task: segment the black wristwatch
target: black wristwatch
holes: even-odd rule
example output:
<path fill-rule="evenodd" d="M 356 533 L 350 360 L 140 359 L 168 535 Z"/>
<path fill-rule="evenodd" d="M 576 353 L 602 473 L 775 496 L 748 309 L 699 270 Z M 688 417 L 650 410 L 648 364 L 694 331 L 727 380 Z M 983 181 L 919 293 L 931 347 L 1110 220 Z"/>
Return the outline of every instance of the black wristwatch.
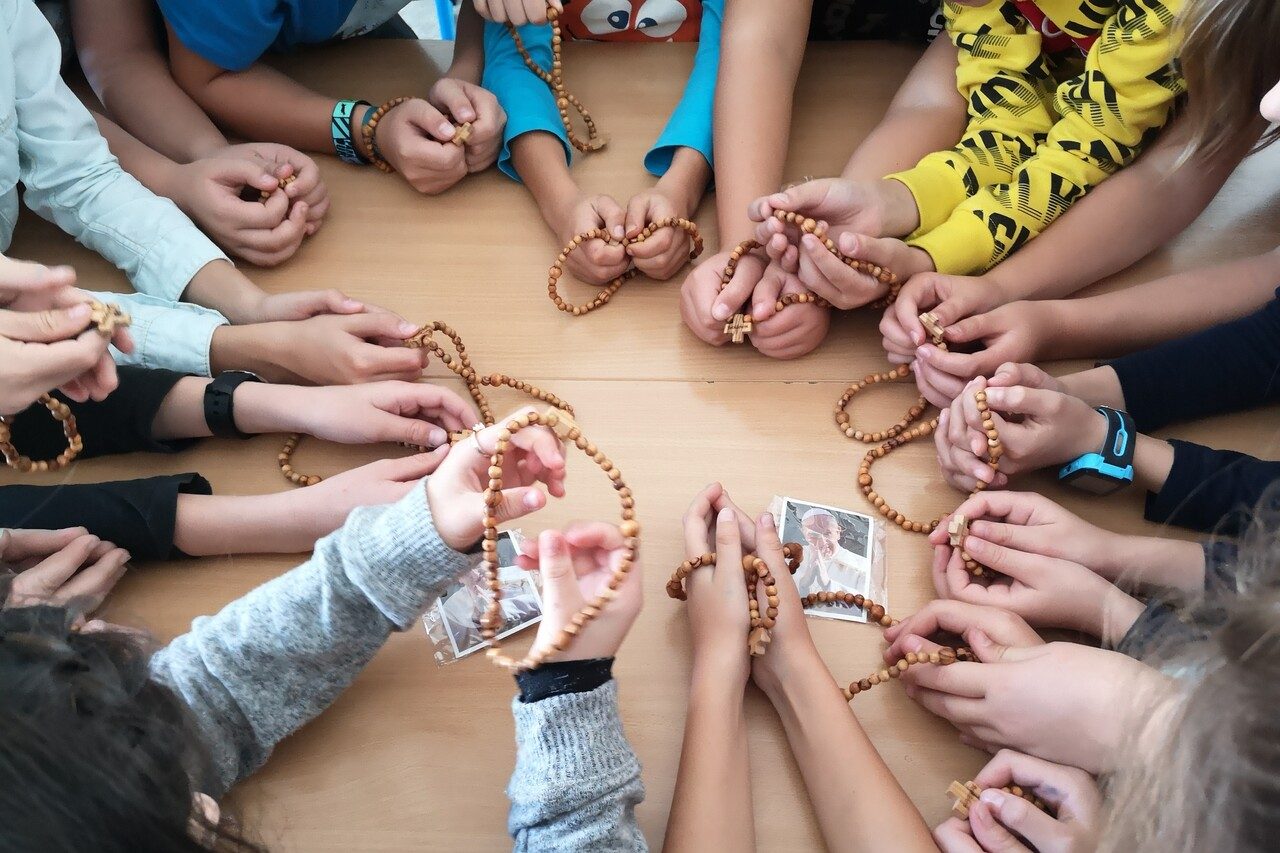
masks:
<path fill-rule="evenodd" d="M 1136 444 L 1136 429 L 1132 417 L 1126 412 L 1104 406 L 1096 408 L 1107 420 L 1108 432 L 1100 451 L 1084 454 L 1061 468 L 1059 472 L 1059 479 L 1076 487 L 1100 495 L 1110 494 L 1132 483 L 1135 475 L 1133 462 Z"/>
<path fill-rule="evenodd" d="M 203 399 L 206 424 L 214 436 L 225 438 L 237 438 L 246 439 L 251 437 L 237 429 L 234 418 L 234 391 L 244 382 L 262 382 L 261 378 L 255 374 L 247 371 L 232 370 L 221 373 L 206 386 Z"/>

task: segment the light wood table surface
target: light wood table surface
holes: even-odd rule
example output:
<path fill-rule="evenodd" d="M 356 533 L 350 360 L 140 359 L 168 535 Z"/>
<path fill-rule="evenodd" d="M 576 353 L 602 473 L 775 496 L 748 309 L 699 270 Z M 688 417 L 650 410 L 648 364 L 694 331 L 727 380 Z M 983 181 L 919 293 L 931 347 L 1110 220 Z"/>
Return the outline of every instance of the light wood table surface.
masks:
<path fill-rule="evenodd" d="M 685 613 L 662 590 L 681 554 L 680 516 L 696 490 L 718 478 L 750 513 L 761 511 L 774 493 L 865 511 L 853 478 L 864 449 L 836 434 L 831 409 L 846 383 L 884 365 L 872 311 L 840 319 L 820 352 L 790 364 L 770 362 L 748 346 L 718 349 L 701 344 L 682 326 L 678 313 L 679 282 L 627 284 L 608 307 L 584 319 L 558 313 L 546 297 L 544 272 L 558 249 L 526 192 L 495 171 L 472 177 L 439 198 L 421 197 L 399 179 L 318 157 L 334 203 L 323 230 L 281 269 L 248 273 L 270 292 L 331 286 L 398 311 L 414 321 L 444 320 L 460 331 L 479 371 L 504 370 L 570 400 L 586 433 L 615 460 L 633 486 L 643 530 L 646 606 L 616 665 L 627 732 L 643 763 L 647 796 L 638 817 L 651 846 L 661 844 L 677 767 L 690 663 Z M 491 850 L 506 848 L 504 787 L 513 764 L 510 678 L 479 657 L 438 669 L 422 629 L 394 636 L 353 687 L 321 718 L 281 745 L 266 767 L 235 792 L 233 806 L 271 849 L 308 851 Z M 625 198 L 651 183 L 640 162 L 679 96 L 693 56 L 689 45 L 567 46 L 567 80 L 611 139 L 607 150 L 579 161 L 574 171 L 584 190 Z M 854 146 L 876 122 L 919 51 L 899 44 L 812 45 L 801 80 L 786 177 L 836 174 Z M 123 580 L 107 614 L 168 638 L 301 559 L 247 556 L 138 566 Z M 947 783 L 970 778 L 985 759 L 957 741 L 953 731 L 889 686 L 857 699 L 854 709 L 888 763 L 931 824 L 947 815 Z M 1211 208 L 1180 239 L 1117 278 L 1110 287 L 1260 251 L 1277 244 L 1277 151 L 1248 160 Z M 282 63 L 306 82 L 332 94 L 372 100 L 424 90 L 447 64 L 447 44 L 366 41 L 303 54 Z M 754 689 L 747 696 L 759 848 L 771 851 L 821 848 L 815 822 L 777 719 Z M 221 494 L 262 493 L 285 487 L 274 463 L 280 437 L 259 437 L 244 443 L 212 440 L 178 456 L 135 456 L 86 461 L 60 476 L 69 483 L 200 470 Z M 877 488 L 915 518 L 949 511 L 961 499 L 938 476 L 931 446 L 920 442 L 877 467 Z M 75 264 L 86 287 L 124 289 L 123 276 L 44 222 L 25 213 L 11 255 Z M 811 619 L 810 628 L 838 681 L 862 677 L 878 665 L 882 641 L 873 627 Z M 925 538 L 894 530 L 888 535 L 890 609 L 905 616 L 932 598 Z M 576 454 L 571 457 L 570 498 L 526 523 L 529 532 L 576 517 L 615 518 L 617 505 L 598 470 Z M 1181 427 L 1173 435 L 1274 457 L 1275 408 Z M 1041 477 L 1026 481 L 1093 521 L 1128 531 L 1145 531 L 1139 494 L 1090 501 Z M 401 449 L 336 447 L 311 440 L 298 453 L 299 469 L 335 472 Z M 854 407 L 859 424 L 890 424 L 913 396 L 905 387 L 866 395 Z M 717 244 L 711 200 L 698 211 L 710 253 Z M 507 411 L 524 400 L 506 391 L 495 395 L 495 411 Z M 1206 279 L 1205 299 L 1221 284 Z"/>

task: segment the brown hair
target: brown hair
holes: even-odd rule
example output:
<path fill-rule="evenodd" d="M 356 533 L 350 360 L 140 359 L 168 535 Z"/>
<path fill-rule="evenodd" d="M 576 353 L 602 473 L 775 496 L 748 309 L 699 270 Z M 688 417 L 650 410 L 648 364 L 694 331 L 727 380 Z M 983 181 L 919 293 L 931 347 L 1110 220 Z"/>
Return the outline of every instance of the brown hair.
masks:
<path fill-rule="evenodd" d="M 1180 42 L 1179 59 L 1188 89 L 1188 116 L 1191 126 L 1191 138 L 1186 157 L 1212 157 L 1237 146 L 1242 134 L 1262 125 L 1258 112 L 1260 100 L 1280 79 L 1280 4 L 1274 0 L 1187 0 L 1178 27 Z M 1259 142 L 1258 148 L 1271 144 L 1280 134 L 1280 129 L 1270 128 Z"/>

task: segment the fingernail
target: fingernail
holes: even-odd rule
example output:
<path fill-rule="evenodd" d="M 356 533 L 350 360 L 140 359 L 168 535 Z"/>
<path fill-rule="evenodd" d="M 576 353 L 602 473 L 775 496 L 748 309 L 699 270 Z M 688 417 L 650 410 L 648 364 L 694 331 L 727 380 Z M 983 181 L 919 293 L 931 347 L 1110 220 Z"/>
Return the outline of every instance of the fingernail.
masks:
<path fill-rule="evenodd" d="M 734 521 L 734 513 L 732 509 L 726 507 L 718 512 L 718 520 L 721 522 L 730 522 Z"/>
<path fill-rule="evenodd" d="M 432 446 L 439 446 L 445 444 L 447 441 L 447 433 L 442 429 L 437 428 L 430 431 L 428 441 Z"/>
<path fill-rule="evenodd" d="M 773 517 L 770 513 L 763 513 L 760 519 L 761 526 L 767 530 L 774 530 L 775 524 Z"/>
<path fill-rule="evenodd" d="M 398 330 L 400 334 L 406 337 L 413 335 L 417 331 L 418 327 L 407 321 L 403 321 L 398 325 Z"/>
<path fill-rule="evenodd" d="M 802 238 L 802 243 L 806 249 L 815 249 L 818 245 L 817 239 L 813 234 L 805 233 Z"/>
<path fill-rule="evenodd" d="M 451 138 L 455 132 L 455 129 L 451 123 L 444 121 L 439 127 L 439 132 L 442 137 L 447 138 Z"/>
<path fill-rule="evenodd" d="M 132 558 L 131 552 L 124 550 L 123 553 L 125 562 L 129 562 Z"/>
<path fill-rule="evenodd" d="M 91 313 L 91 306 L 87 303 L 81 303 L 72 307 L 68 312 L 69 316 L 73 319 L 78 320 L 88 319 Z"/>
<path fill-rule="evenodd" d="M 342 303 L 342 308 L 349 310 L 357 310 L 363 308 L 363 304 L 356 300 L 349 298 L 345 298 Z"/>
<path fill-rule="evenodd" d="M 535 509 L 539 507 L 539 494 L 534 491 L 530 491 L 523 497 L 523 503 L 526 508 Z"/>
<path fill-rule="evenodd" d="M 613 235 L 617 238 L 622 238 L 625 236 L 625 232 L 624 228 L 620 225 L 615 225 L 612 229 Z"/>
<path fill-rule="evenodd" d="M 998 812 L 1006 800 L 1006 796 L 1004 792 L 995 788 L 989 788 L 982 791 L 980 795 L 981 801 L 994 808 Z"/>
<path fill-rule="evenodd" d="M 910 636 L 903 641 L 902 649 L 906 652 L 919 652 L 923 646 L 923 641 L 920 637 Z"/>
<path fill-rule="evenodd" d="M 931 356 L 930 347 L 923 345 L 919 345 L 916 349 L 917 358 L 926 361 L 930 360 Z"/>
<path fill-rule="evenodd" d="M 712 313 L 713 318 L 720 321 L 724 321 L 728 320 L 732 313 L 729 307 L 721 303 L 720 303 L 713 306 Z"/>

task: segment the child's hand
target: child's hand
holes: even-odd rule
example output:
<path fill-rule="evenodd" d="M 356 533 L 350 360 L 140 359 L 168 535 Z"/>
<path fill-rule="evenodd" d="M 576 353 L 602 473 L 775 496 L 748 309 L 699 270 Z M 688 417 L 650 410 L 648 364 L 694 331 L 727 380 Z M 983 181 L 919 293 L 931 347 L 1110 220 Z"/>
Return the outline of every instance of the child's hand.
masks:
<path fill-rule="evenodd" d="M 496 161 L 502 142 L 502 132 L 505 126 L 506 116 L 495 95 L 479 85 L 452 77 L 438 79 L 427 94 L 427 101 L 458 124 L 472 122 L 470 134 L 462 148 L 467 171 L 474 173 L 486 169 Z"/>
<path fill-rule="evenodd" d="M 277 180 L 277 184 L 261 188 L 271 190 L 279 187 L 278 191 L 283 193 L 290 205 L 305 202 L 307 206 L 307 236 L 313 235 L 319 228 L 330 206 L 330 199 L 326 186 L 321 179 L 318 166 L 312 158 L 296 149 L 279 143 L 257 142 L 230 145 L 214 153 L 213 157 L 242 159 L 259 165 Z M 278 181 L 291 176 L 295 179 L 287 185 L 280 187 Z"/>
<path fill-rule="evenodd" d="M 563 10 L 561 0 L 473 0 L 475 9 L 481 17 L 499 23 L 510 23 L 516 26 L 522 26 L 526 23 L 540 25 L 547 23 L 547 7 L 551 4 L 558 12 Z"/>
<path fill-rule="evenodd" d="M 790 245 L 800 245 L 800 230 L 786 224 L 772 217 L 775 210 L 794 212 L 822 222 L 829 236 L 834 239 L 840 234 L 847 232 L 872 236 L 906 236 L 914 227 L 903 228 L 904 219 L 919 218 L 913 199 L 905 186 L 895 181 L 859 182 L 837 178 L 828 178 L 810 181 L 753 201 L 748 208 L 750 218 L 759 223 L 756 240 L 767 244 L 774 235 L 782 235 Z"/>
<path fill-rule="evenodd" d="M 714 346 L 724 345 L 730 339 L 723 331 L 725 324 L 734 314 L 743 309 L 759 284 L 767 266 L 767 261 L 756 253 L 750 253 L 742 257 L 728 286 L 721 292 L 721 278 L 730 254 L 725 251 L 716 254 L 696 265 L 686 278 L 682 286 L 680 307 L 682 319 L 698 338 Z"/>
<path fill-rule="evenodd" d="M 281 550 L 309 550 L 316 541 L 342 526 L 353 509 L 365 506 L 380 506 L 397 502 L 412 490 L 421 479 L 435 472 L 450 452 L 447 444 L 430 452 L 399 458 L 379 460 L 326 478 L 314 485 L 280 495 L 288 501 L 288 526 L 301 537 L 291 548 Z"/>
<path fill-rule="evenodd" d="M 934 837 L 943 853 L 1012 853 L 1029 850 L 1018 839 L 1024 840 L 1041 853 L 1092 853 L 1097 849 L 1103 820 L 1101 795 L 1096 782 L 1089 774 L 1080 769 L 1050 762 L 1011 750 L 1001 750 L 973 779 L 984 790 L 979 802 L 970 806 L 968 821 L 952 817 L 936 828 Z M 1022 799 L 999 790 L 1015 785 L 1034 794 L 1051 807 L 1056 817 L 1040 811 Z"/>
<path fill-rule="evenodd" d="M 56 531 L 0 530 L 0 565 L 17 572 L 9 587 L 7 599 L 0 601 L 0 605 L 12 607 L 43 605 L 59 606 L 74 605 L 82 615 L 94 611 L 123 575 L 130 556 L 128 552 L 87 533 L 83 527 Z"/>
<path fill-rule="evenodd" d="M 437 530 L 442 540 L 456 550 L 463 551 L 473 546 L 484 531 L 485 492 L 490 480 L 490 462 L 500 434 L 507 431 L 505 424 L 533 411 L 532 407 L 520 410 L 466 439 L 450 452 L 437 474 L 428 480 L 427 495 Z M 545 506 L 547 497 L 535 484 L 544 483 L 550 496 L 564 497 L 565 459 L 560 441 L 553 431 L 543 426 L 529 426 L 513 434 L 503 460 L 501 501 L 494 510 L 499 523 L 524 516 Z"/>
<path fill-rule="evenodd" d="M 784 683 L 808 663 L 816 663 L 820 670 L 824 668 L 818 651 L 812 640 L 793 577 L 783 558 L 782 547 L 772 515 L 766 512 L 757 518 L 755 534 L 758 555 L 766 562 L 775 580 L 778 615 L 766 654 L 751 659 L 752 677 L 759 687 L 772 696 L 777 694 Z M 757 595 L 763 609 L 766 603 L 764 586 L 760 585 Z"/>
<path fill-rule="evenodd" d="M 681 229 L 672 227 L 659 230 L 642 242 L 627 246 L 626 253 L 642 273 L 655 280 L 667 281 L 688 262 L 693 240 Z M 625 214 L 625 233 L 628 238 L 638 236 L 649 223 L 668 217 L 688 217 L 690 211 L 678 208 L 675 202 L 658 187 L 640 192 L 631 198 Z"/>
<path fill-rule="evenodd" d="M 916 359 L 916 350 L 932 340 L 918 318 L 921 313 L 927 311 L 933 313 L 942 327 L 950 334 L 952 325 L 965 318 L 991 310 L 1004 303 L 995 283 L 981 277 L 952 276 L 935 273 L 924 273 L 912 277 L 901 289 L 895 302 L 886 309 L 880 324 L 884 347 L 892 364 L 908 364 Z"/>
<path fill-rule="evenodd" d="M 577 235 L 596 228 L 602 228 L 621 240 L 626 232 L 625 221 L 626 213 L 612 197 L 605 195 L 580 196 L 549 223 L 562 245 L 566 245 Z M 598 239 L 583 242 L 568 258 L 565 265 L 570 274 L 583 281 L 595 285 L 604 284 L 622 274 L 631 263 L 624 246 L 610 244 Z"/>
<path fill-rule="evenodd" d="M 1064 463 L 1101 447 L 1107 435 L 1107 419 L 1083 400 L 1060 392 L 1022 386 L 992 388 L 981 378 L 970 383 L 945 412 L 947 424 L 940 423 L 935 435 L 939 463 L 947 480 L 960 489 L 971 491 L 978 480 L 993 488 L 1003 488 L 1009 476 Z M 983 419 L 974 399 L 974 391 L 985 388 L 991 418 L 995 425 L 1003 451 L 998 475 L 987 464 L 988 439 L 982 425 Z"/>
<path fill-rule="evenodd" d="M 408 349 L 401 344 L 417 331 L 417 326 L 389 313 L 378 312 L 347 315 L 323 315 L 293 322 L 265 323 L 220 328 L 214 332 L 213 351 L 217 363 L 255 372 L 273 382 L 303 381 L 319 384 L 352 384 L 395 379 L 411 381 L 419 377 L 427 362 L 428 350 Z"/>
<path fill-rule="evenodd" d="M 463 148 L 452 143 L 456 126 L 435 106 L 426 100 L 415 98 L 392 109 L 384 115 L 376 129 L 375 143 L 386 161 L 418 191 L 430 195 L 438 194 L 453 186 L 467 174 L 468 167 Z"/>
<path fill-rule="evenodd" d="M 536 543 L 527 543 L 527 551 L 517 559 L 522 568 L 539 570 L 542 579 L 543 615 L 530 654 L 548 651 L 579 611 L 606 588 L 623 555 L 624 539 L 616 526 L 603 523 L 575 523 L 565 528 L 564 532 L 549 530 L 542 532 Z M 641 609 L 644 597 L 639 558 L 616 590 L 617 596 L 584 627 L 564 651 L 548 654 L 546 661 L 583 660 L 614 657 Z"/>
<path fill-rule="evenodd" d="M 790 305 L 780 312 L 776 311 L 776 302 L 780 294 L 808 292 L 796 277 L 775 263 L 768 266 L 752 296 L 752 313 L 755 324 L 750 339 L 753 346 L 764 355 L 783 360 L 798 358 L 816 349 L 825 338 L 829 330 L 831 309 L 812 303 Z"/>
<path fill-rule="evenodd" d="M 732 501 L 719 483 L 712 483 L 695 497 L 683 518 L 686 560 L 714 552 L 717 558 L 716 566 L 698 568 L 686 578 L 687 612 L 691 628 L 695 667 L 707 674 L 727 678 L 739 689 L 744 688 L 751 667 L 747 641 L 749 630 L 748 604 L 742 564 L 743 554 L 755 549 L 755 529 L 749 519 Z"/>
<path fill-rule="evenodd" d="M 883 654 L 886 663 L 895 663 L 911 651 L 918 651 L 924 646 L 935 647 L 929 638 L 939 634 L 955 635 L 971 646 L 977 634 L 1002 646 L 1022 648 L 1042 645 L 1044 641 L 1020 616 L 1005 610 L 944 599 L 936 599 L 915 613 L 884 631 L 884 637 L 890 644 Z"/>
<path fill-rule="evenodd" d="M 294 291 L 277 294 L 262 294 L 250 310 L 250 318 L 244 322 L 260 323 L 301 320 L 324 315 L 352 315 L 369 311 L 371 307 L 353 299 L 336 289 L 326 290 Z"/>
<path fill-rule="evenodd" d="M 471 403 L 447 388 L 420 382 L 384 381 L 366 384 L 311 388 L 278 386 L 274 390 L 281 416 L 289 422 L 278 431 L 301 432 L 331 441 L 350 444 L 398 442 L 413 446 L 435 448 L 448 443 L 448 433 L 467 429 L 481 420 Z"/>
<path fill-rule="evenodd" d="M 959 730 L 964 743 L 993 752 L 999 748 L 1011 748 L 1098 773 L 1112 769 L 1125 741 L 1139 731 L 1166 685 L 1164 677 L 1147 666 L 1120 653 L 1083 645 L 1058 642 L 1023 648 L 1003 646 L 978 630 L 966 637 L 979 662 L 958 662 L 947 666 L 913 666 L 900 677 L 909 696 L 931 712 L 948 720 Z M 903 651 L 927 652 L 937 647 L 917 637 L 903 644 Z"/>
<path fill-rule="evenodd" d="M 889 287 L 873 277 L 856 271 L 839 260 L 812 234 L 804 234 L 796 249 L 796 269 L 798 278 L 805 288 L 830 302 L 833 307 L 844 310 L 860 307 L 888 295 Z M 874 238 L 848 233 L 835 237 L 838 249 L 847 256 L 871 262 L 893 272 L 903 281 L 917 273 L 933 271 L 933 263 L 928 254 L 895 238 Z M 782 237 L 775 237 L 765 249 L 776 263 L 781 259 L 777 250 L 786 246 Z"/>
<path fill-rule="evenodd" d="M 922 393 L 935 405 L 947 405 L 971 378 L 990 374 L 999 365 L 1006 362 L 1025 362 L 1037 356 L 1043 342 L 1055 334 L 1054 327 L 1045 324 L 1051 317 L 1050 302 L 1016 302 L 1000 306 L 987 313 L 962 319 L 947 328 L 946 339 L 955 344 L 981 343 L 983 347 L 974 353 L 943 352 L 928 342 L 915 350 L 915 377 Z"/>

